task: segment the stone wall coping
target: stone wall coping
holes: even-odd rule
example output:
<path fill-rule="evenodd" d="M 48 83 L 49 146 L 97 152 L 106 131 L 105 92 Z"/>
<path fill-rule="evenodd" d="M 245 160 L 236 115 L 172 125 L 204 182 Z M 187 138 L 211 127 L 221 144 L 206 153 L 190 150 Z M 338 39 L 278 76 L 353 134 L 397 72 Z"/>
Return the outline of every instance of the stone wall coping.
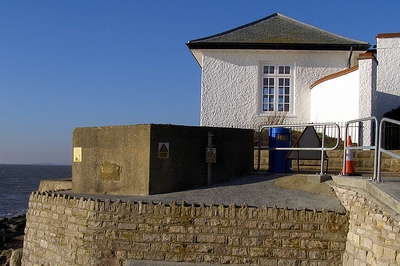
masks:
<path fill-rule="evenodd" d="M 335 183 L 340 186 L 349 187 L 356 190 L 362 190 L 368 197 L 373 197 L 375 201 L 379 203 L 389 211 L 393 216 L 396 220 L 400 221 L 400 196 L 395 194 L 390 190 L 397 190 L 400 188 L 400 184 L 397 182 L 387 182 L 384 184 L 381 182 L 374 182 L 369 179 L 364 179 L 346 176 L 335 175 L 331 177 Z"/>
<path fill-rule="evenodd" d="M 72 188 L 72 178 L 63 178 L 61 179 L 41 180 L 38 191 L 43 192 L 48 191 L 52 191 L 71 190 Z"/>

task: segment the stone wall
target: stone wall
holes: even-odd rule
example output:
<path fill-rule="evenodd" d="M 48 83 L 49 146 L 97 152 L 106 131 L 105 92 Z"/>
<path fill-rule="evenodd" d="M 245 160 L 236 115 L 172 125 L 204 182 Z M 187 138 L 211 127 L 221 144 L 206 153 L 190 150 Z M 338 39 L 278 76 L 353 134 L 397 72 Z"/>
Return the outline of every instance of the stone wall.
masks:
<path fill-rule="evenodd" d="M 348 215 L 325 211 L 298 210 L 278 209 L 274 207 L 250 207 L 246 205 L 240 206 L 191 205 L 172 203 L 168 205 L 137 202 L 113 202 L 71 197 L 66 195 L 43 192 L 33 192 L 30 197 L 23 251 L 23 265 L 123 265 L 128 260 L 141 260 L 183 262 L 266 265 L 341 265 L 348 229 Z"/>
<path fill-rule="evenodd" d="M 400 265 L 400 215 L 384 205 L 379 203 L 377 200 L 370 196 L 365 196 L 365 191 L 347 187 L 340 187 L 336 186 L 335 191 L 345 208 L 350 212 L 349 229 L 346 245 L 346 249 L 343 261 L 343 265 Z"/>
<path fill-rule="evenodd" d="M 356 171 L 369 171 L 373 172 L 374 160 L 374 151 L 368 150 L 353 150 L 354 162 Z M 329 172 L 335 172 L 339 173 L 343 166 L 343 150 L 336 150 L 332 151 L 326 151 L 329 158 Z M 382 171 L 393 172 L 400 172 L 400 160 L 394 158 L 389 155 L 383 154 L 382 159 Z M 314 160 L 308 161 L 300 160 L 300 171 L 305 170 L 320 170 L 320 161 L 318 160 L 312 161 Z M 269 150 L 262 150 L 260 162 L 260 169 L 264 170 L 268 170 L 268 158 Z M 254 150 L 254 169 L 257 169 L 258 157 L 258 151 L 256 147 Z M 297 164 L 296 160 L 292 160 L 292 167 L 295 172 L 297 168 Z M 400 151 L 392 151 L 396 153 L 400 155 Z"/>

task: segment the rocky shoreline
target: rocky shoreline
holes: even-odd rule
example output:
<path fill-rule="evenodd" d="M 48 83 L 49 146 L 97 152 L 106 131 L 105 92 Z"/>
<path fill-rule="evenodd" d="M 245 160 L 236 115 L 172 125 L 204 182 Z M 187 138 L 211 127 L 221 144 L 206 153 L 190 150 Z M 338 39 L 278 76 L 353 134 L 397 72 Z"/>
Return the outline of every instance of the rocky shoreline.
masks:
<path fill-rule="evenodd" d="M 23 242 L 24 232 L 26 221 L 26 215 L 20 215 L 15 217 L 9 218 L 4 218 L 0 220 L 0 266 L 16 265 L 20 265 L 22 253 Z"/>

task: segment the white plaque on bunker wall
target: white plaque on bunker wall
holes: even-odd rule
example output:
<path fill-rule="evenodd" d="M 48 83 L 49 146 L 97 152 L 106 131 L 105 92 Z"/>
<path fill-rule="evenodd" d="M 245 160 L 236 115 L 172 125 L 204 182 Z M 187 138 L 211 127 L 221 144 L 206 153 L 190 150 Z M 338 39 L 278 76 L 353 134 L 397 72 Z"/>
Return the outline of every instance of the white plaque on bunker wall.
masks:
<path fill-rule="evenodd" d="M 74 147 L 73 150 L 73 161 L 76 162 L 81 162 L 82 160 L 82 148 L 80 147 Z"/>

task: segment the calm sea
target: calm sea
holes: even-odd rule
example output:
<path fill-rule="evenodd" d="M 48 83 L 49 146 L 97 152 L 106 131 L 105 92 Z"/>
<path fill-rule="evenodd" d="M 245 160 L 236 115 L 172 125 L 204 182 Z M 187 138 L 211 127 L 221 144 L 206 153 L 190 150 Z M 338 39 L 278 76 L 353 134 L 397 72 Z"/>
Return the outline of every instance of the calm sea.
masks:
<path fill-rule="evenodd" d="M 41 180 L 49 179 L 68 178 L 72 176 L 72 166 L 41 165 L 8 165 L 0 164 L 0 219 L 6 217 L 12 217 L 20 214 L 24 214 L 27 210 L 28 206 L 29 197 L 32 191 L 36 191 L 38 188 Z"/>

